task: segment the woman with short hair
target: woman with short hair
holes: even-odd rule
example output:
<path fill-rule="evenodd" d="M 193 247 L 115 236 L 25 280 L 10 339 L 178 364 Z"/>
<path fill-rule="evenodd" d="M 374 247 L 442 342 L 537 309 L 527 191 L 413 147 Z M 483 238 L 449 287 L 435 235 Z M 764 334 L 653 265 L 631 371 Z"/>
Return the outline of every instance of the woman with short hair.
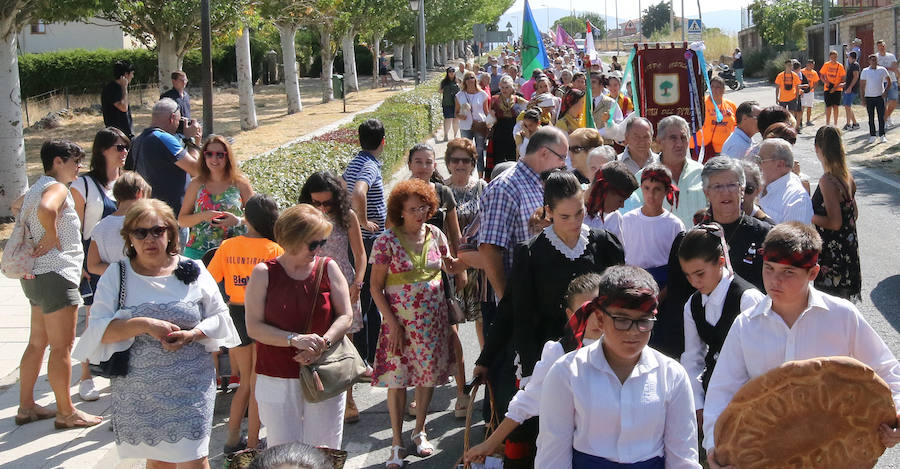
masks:
<path fill-rule="evenodd" d="M 515 140 L 513 135 L 516 119 L 527 103 L 525 99 L 515 93 L 515 84 L 512 78 L 504 75 L 499 82 L 500 93 L 491 100 L 491 111 L 496 119 L 492 132 L 493 154 L 493 164 L 495 165 L 504 161 L 516 161 L 516 155 Z"/>

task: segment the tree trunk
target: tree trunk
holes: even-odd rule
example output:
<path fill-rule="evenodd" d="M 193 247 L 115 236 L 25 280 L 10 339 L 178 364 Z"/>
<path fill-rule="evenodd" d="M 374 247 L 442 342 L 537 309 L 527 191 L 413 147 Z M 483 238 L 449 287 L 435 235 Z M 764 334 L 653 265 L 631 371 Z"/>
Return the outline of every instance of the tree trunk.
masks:
<path fill-rule="evenodd" d="M 166 37 L 157 37 L 158 68 L 159 90 L 161 95 L 172 88 L 171 72 L 181 69 L 178 53 L 178 46 L 174 38 Z M 200 82 L 200 76 L 196 78 Z"/>
<path fill-rule="evenodd" d="M 402 79 L 404 72 L 404 45 L 402 44 L 395 43 L 393 47 L 394 51 L 393 55 L 394 63 L 392 69 L 396 71 Z"/>
<path fill-rule="evenodd" d="M 279 23 L 275 23 L 279 31 L 283 60 L 284 80 L 287 97 L 287 114 L 293 114 L 302 111 L 302 106 L 299 87 L 299 80 L 296 60 L 295 39 L 299 26 L 293 24 Z"/>
<path fill-rule="evenodd" d="M 433 69 L 435 64 L 434 55 L 434 45 L 430 44 L 425 46 L 426 56 L 426 70 Z"/>
<path fill-rule="evenodd" d="M 330 102 L 333 98 L 333 85 L 331 79 L 333 72 L 333 55 L 331 45 L 332 25 L 325 24 L 320 27 L 320 44 L 322 63 L 321 75 L 322 87 L 322 103 Z"/>
<path fill-rule="evenodd" d="M 237 38 L 235 43 L 236 53 L 237 74 L 239 98 L 239 111 L 241 130 L 251 130 L 258 127 L 254 98 L 250 46 L 249 35 L 250 37 L 250 31 L 248 27 L 244 26 L 241 36 Z"/>
<path fill-rule="evenodd" d="M 372 38 L 373 52 L 373 71 L 372 75 L 373 79 L 373 89 L 378 88 L 380 84 L 379 69 L 379 61 L 381 50 L 381 43 L 383 36 L 383 32 L 377 32 L 373 34 Z"/>
<path fill-rule="evenodd" d="M 442 43 L 439 45 L 440 57 L 440 61 L 442 65 L 446 65 L 448 62 L 448 56 L 447 52 L 448 48 L 446 43 Z"/>
<path fill-rule="evenodd" d="M 413 44 L 414 43 L 410 42 L 404 45 L 404 58 L 403 62 L 406 68 L 406 75 L 411 76 L 415 76 L 415 70 L 413 58 Z"/>
<path fill-rule="evenodd" d="M 344 78 L 347 90 L 359 91 L 354 42 L 355 33 L 352 28 L 348 33 L 343 36 L 341 40 L 341 45 L 343 54 L 344 70 Z M 377 56 L 374 58 L 377 63 Z"/>
<path fill-rule="evenodd" d="M 16 52 L 17 46 L 17 37 L 16 30 L 5 32 L 0 30 L 0 124 L 0 155 L 2 155 L 3 166 L 0 170 L 0 217 L 8 217 L 12 215 L 10 208 L 13 201 L 27 190 L 28 186 L 24 141 L 18 59 Z"/>

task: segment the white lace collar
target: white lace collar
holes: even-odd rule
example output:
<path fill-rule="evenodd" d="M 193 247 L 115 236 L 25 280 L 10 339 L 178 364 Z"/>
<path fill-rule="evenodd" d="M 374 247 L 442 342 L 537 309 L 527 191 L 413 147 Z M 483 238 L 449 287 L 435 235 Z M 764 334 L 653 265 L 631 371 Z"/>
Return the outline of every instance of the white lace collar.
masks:
<path fill-rule="evenodd" d="M 552 225 L 544 228 L 543 232 L 553 247 L 567 258 L 571 260 L 579 259 L 585 252 L 587 245 L 590 228 L 582 223 L 580 236 L 574 248 L 569 248 L 561 238 L 554 232 Z"/>

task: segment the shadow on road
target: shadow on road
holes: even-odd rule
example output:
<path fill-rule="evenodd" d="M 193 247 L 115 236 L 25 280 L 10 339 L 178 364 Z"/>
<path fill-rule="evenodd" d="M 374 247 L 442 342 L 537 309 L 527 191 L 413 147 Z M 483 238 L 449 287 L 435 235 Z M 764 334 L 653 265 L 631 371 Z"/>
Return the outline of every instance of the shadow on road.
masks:
<path fill-rule="evenodd" d="M 900 273 L 886 278 L 879 282 L 870 294 L 870 299 L 875 307 L 882 313 L 887 321 L 896 329 L 900 329 L 900 298 L 897 294 L 900 289 Z"/>

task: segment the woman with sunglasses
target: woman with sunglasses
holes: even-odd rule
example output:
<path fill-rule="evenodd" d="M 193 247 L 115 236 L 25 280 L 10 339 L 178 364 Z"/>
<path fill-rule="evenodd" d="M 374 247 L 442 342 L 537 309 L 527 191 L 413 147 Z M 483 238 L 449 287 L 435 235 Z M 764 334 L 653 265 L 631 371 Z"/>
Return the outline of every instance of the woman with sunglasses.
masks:
<path fill-rule="evenodd" d="M 456 360 L 451 343 L 447 304 L 441 271 L 453 274 L 461 272 L 465 266 L 451 255 L 450 246 L 442 232 L 427 222 L 438 210 L 438 201 L 434 189 L 426 182 L 418 178 L 399 182 L 392 191 L 387 202 L 387 216 L 392 226 L 376 239 L 371 252 L 371 294 L 384 319 L 376 353 L 373 387 L 388 387 L 388 406 L 392 430 L 390 456 L 386 464 L 387 469 L 398 469 L 404 465 L 405 449 L 402 433 L 407 387 L 415 387 L 415 401 L 420 409 L 428 409 L 435 386 L 445 384 Z M 417 414 L 412 439 L 419 457 L 429 457 L 436 451 L 425 432 L 426 411 Z"/>
<path fill-rule="evenodd" d="M 345 403 L 345 393 L 314 403 L 306 401 L 301 388 L 298 366 L 314 364 L 324 351 L 343 339 L 352 322 L 352 310 L 347 282 L 337 262 L 318 255 L 326 244 L 333 230 L 333 224 L 319 209 L 307 204 L 299 204 L 284 210 L 275 223 L 274 233 L 276 241 L 286 252 L 277 258 L 255 265 L 246 290 L 245 301 L 247 328 L 250 337 L 257 342 L 256 374 L 256 395 L 261 423 L 266 426 L 269 447 L 297 441 L 314 446 L 341 449 Z"/>
<path fill-rule="evenodd" d="M 64 140 L 49 140 L 42 145 L 40 154 L 44 172 L 34 183 L 25 194 L 14 201 L 11 208 L 14 214 L 25 223 L 31 234 L 33 265 L 31 278 L 21 278 L 20 284 L 31 305 L 31 326 L 29 340 L 20 364 L 20 379 L 19 406 L 14 423 L 21 425 L 34 421 L 56 417 L 55 428 L 87 427 L 99 424 L 102 418 L 74 409 L 69 391 L 71 376 L 70 352 L 74 343 L 77 309 L 81 302 L 78 285 L 82 276 L 83 256 L 79 222 L 72 196 L 67 186 L 77 178 L 84 152 L 77 144 Z M 42 365 L 45 349 L 49 345 L 51 350 L 46 372 L 58 406 L 55 411 L 36 404 L 34 400 L 34 388 Z"/>
<path fill-rule="evenodd" d="M 483 177 L 484 167 L 484 158 L 486 134 L 477 133 L 473 130 L 473 126 L 481 126 L 485 124 L 486 118 L 490 111 L 490 97 L 478 84 L 475 73 L 471 71 L 466 71 L 463 76 L 462 89 L 456 96 L 455 113 L 459 122 L 460 133 L 462 137 L 471 139 L 475 142 L 477 150 L 477 168 L 479 177 Z"/>
<path fill-rule="evenodd" d="M 85 254 L 85 263 L 82 274 L 81 289 L 86 311 L 86 322 L 89 318 L 91 305 L 93 301 L 93 293 L 96 289 L 100 276 L 88 272 L 86 261 L 88 249 L 90 245 L 93 229 L 99 221 L 115 212 L 118 208 L 111 188 L 121 173 L 127 157 L 131 140 L 119 129 L 111 127 L 98 131 L 94 138 L 89 172 L 78 178 L 69 186 L 81 224 L 82 241 Z M 87 363 L 82 363 L 79 387 L 79 395 L 85 402 L 99 399 L 99 391 L 96 389 Z"/>
<path fill-rule="evenodd" d="M 215 280 L 198 261 L 178 255 L 179 231 L 173 211 L 166 203 L 155 199 L 141 199 L 133 204 L 126 214 L 121 233 L 125 242 L 127 259 L 110 265 L 98 284 L 91 322 L 73 354 L 94 363 L 110 360 L 115 352 L 128 352 L 127 373 L 111 378 L 113 427 L 119 458 L 146 459 L 149 468 L 171 467 L 209 469 L 208 454 L 216 392 L 214 367 L 210 354 L 221 346 L 232 347 L 241 342 Z"/>
<path fill-rule="evenodd" d="M 676 469 L 701 469 L 698 459 L 698 436 L 691 385 L 687 372 L 679 363 L 648 346 L 656 318 L 658 287 L 652 276 L 641 268 L 632 266 L 613 266 L 602 273 L 598 296 L 590 303 L 599 319 L 603 335 L 600 340 L 566 355 L 553 364 L 545 379 L 540 402 L 540 430 L 535 467 L 547 468 L 562 467 L 577 469 L 607 468 Z"/>
<path fill-rule="evenodd" d="M 512 78 L 508 76 L 504 76 L 499 83 L 500 94 L 494 97 L 491 102 L 491 111 L 496 119 L 493 129 L 492 137 L 493 145 L 493 165 L 506 161 L 516 161 L 516 142 L 513 134 L 517 117 L 525 108 L 527 101 L 515 93 L 515 84 Z"/>
<path fill-rule="evenodd" d="M 298 203 L 311 205 L 321 211 L 333 225 L 332 233 L 319 253 L 334 260 L 340 267 L 349 286 L 350 298 L 352 309 L 352 323 L 347 333 L 353 334 L 361 330 L 363 326 L 360 298 L 360 291 L 363 285 L 367 259 L 359 222 L 352 208 L 346 191 L 341 180 L 330 171 L 312 173 L 302 188 Z M 353 387 L 348 388 L 344 423 L 356 423 L 359 419 L 359 412 L 353 398 Z M 367 367 L 365 378 L 371 379 L 372 367 Z"/>
<path fill-rule="evenodd" d="M 193 259 L 202 259 L 207 252 L 217 248 L 224 239 L 247 233 L 242 220 L 244 204 L 254 193 L 249 181 L 239 170 L 235 156 L 227 140 L 220 135 L 212 135 L 205 142 L 201 151 L 198 176 L 192 179 L 185 191 L 185 195 L 178 218 L 179 226 L 190 229 L 189 236 L 185 244 L 184 255 Z"/>

